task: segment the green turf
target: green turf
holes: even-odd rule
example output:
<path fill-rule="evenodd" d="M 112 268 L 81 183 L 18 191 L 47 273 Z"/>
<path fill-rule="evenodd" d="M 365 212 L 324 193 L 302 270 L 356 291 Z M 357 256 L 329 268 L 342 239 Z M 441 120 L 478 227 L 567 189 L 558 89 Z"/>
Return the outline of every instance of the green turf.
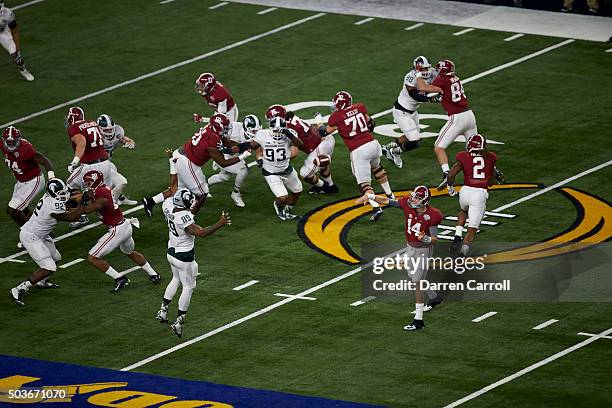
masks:
<path fill-rule="evenodd" d="M 610 303 L 451 303 L 431 314 L 426 331 L 408 335 L 400 329 L 411 317 L 409 304 L 373 302 L 356 308 L 348 305 L 362 297 L 359 274 L 311 294 L 317 301 L 298 300 L 142 367 L 137 371 L 244 386 L 394 406 L 443 406 L 584 339 L 575 334 L 580 331 L 598 333 L 609 328 Z M 429 24 L 412 32 L 403 31 L 409 22 L 377 19 L 361 27 L 353 24 L 359 17 L 328 14 L 310 22 L 82 102 L 89 118 L 109 112 L 138 143 L 135 151 L 120 150 L 113 160 L 130 182 L 125 193 L 137 199 L 165 188 L 168 177 L 163 148 L 180 146 L 197 128 L 191 121 L 192 112 L 211 113 L 193 91 L 193 79 L 202 71 L 212 71 L 232 90 L 242 115 L 253 112 L 261 117 L 269 104 L 331 99 L 336 90 L 347 89 L 374 114 L 391 108 L 414 55 L 425 54 L 432 60 L 452 58 L 462 79 L 560 42 L 557 38 L 529 36 L 505 44 L 506 33 L 480 30 L 459 37 L 451 36 L 456 27 Z M 314 14 L 283 9 L 261 16 L 255 14 L 262 7 L 238 4 L 207 10 L 215 1 L 183 0 L 163 6 L 155 2 L 69 1 L 46 2 L 18 11 L 25 59 L 37 79 L 34 83 L 23 82 L 8 59 L 0 63 L 0 124 L 227 45 Z M 465 85 L 482 134 L 506 144 L 494 147 L 509 182 L 554 183 L 609 160 L 612 124 L 605 110 L 612 101 L 612 73 L 605 43 L 577 42 Z M 190 307 L 185 339 L 193 338 L 281 300 L 274 293 L 298 293 L 354 268 L 315 252 L 298 237 L 295 224 L 278 222 L 272 211 L 272 195 L 257 169 L 248 176 L 242 192 L 248 207 L 237 210 L 229 198 L 231 184 L 213 186 L 214 197 L 198 218 L 200 224 L 211 224 L 222 208 L 231 210 L 234 225 L 196 243 L 201 275 Z M 153 320 L 164 289 L 150 285 L 143 271 L 131 273 L 132 284 L 116 297 L 108 294 L 112 281 L 83 262 L 55 274 L 61 290 L 29 293 L 26 307 L 17 308 L 7 296 L 0 298 L 0 353 L 119 369 L 177 344 L 169 329 Z M 599 341 L 471 402 L 467 406 L 604 406 L 606 399 L 605 386 L 609 381 L 610 340 Z M 521 242 L 544 239 L 567 228 L 575 218 L 575 208 L 554 191 L 512 208 L 518 218 L 484 230 L 479 240 Z M 54 162 L 59 176 L 64 177 L 72 154 L 63 126 L 64 108 L 18 124 L 25 136 Z M 440 172 L 432 152 L 433 139 L 423 139 L 421 148 L 404 156 L 405 166 L 400 170 L 385 162 L 394 190 L 406 189 L 418 184 L 435 185 Z M 167 229 L 158 209 L 152 221 L 139 212 L 142 228 L 134 234 L 137 246 L 168 282 L 169 269 L 165 256 Z M 358 195 L 350 170 L 347 150 L 338 138 L 333 163 L 334 179 L 342 191 L 335 197 L 302 197 L 295 210 L 302 214 L 327 202 Z M 348 240 L 358 250 L 360 243 L 375 238 L 402 240 L 402 214 L 389 209 L 380 223 L 356 222 Z M 98 227 L 57 243 L 65 261 L 82 258 L 104 230 Z M 607 168 L 569 184 L 611 201 L 607 184 L 612 172 Z M 25 255 L 26 264 L 1 263 L 3 291 L 14 286 L 36 268 Z M 5 214 L 0 217 L 0 256 L 17 252 L 18 230 Z M 527 195 L 525 191 L 491 192 L 490 209 Z M 5 170 L 0 175 L 0 197 L 8 202 L 14 181 Z M 433 202 L 447 214 L 456 212 L 455 199 L 441 197 Z M 117 253 L 107 257 L 118 271 L 131 267 L 129 260 Z M 470 319 L 494 309 L 499 315 L 476 325 Z M 561 321 L 539 332 L 530 328 L 552 317 Z M 238 293 L 230 289 L 253 279 L 261 282 Z M 438 132 L 444 121 L 427 119 L 428 131 Z M 439 106 L 422 106 L 421 113 L 443 113 Z M 391 114 L 377 119 L 378 124 L 391 123 Z M 449 150 L 449 158 L 462 148 L 457 142 Z M 68 231 L 66 224 L 56 229 L 58 235 Z"/>

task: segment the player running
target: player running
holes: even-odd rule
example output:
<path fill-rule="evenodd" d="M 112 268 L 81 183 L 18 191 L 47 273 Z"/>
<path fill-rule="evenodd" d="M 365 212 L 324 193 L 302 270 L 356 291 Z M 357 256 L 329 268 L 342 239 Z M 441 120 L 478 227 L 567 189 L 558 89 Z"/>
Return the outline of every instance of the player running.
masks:
<path fill-rule="evenodd" d="M 131 150 L 135 148 L 135 141 L 129 137 L 125 135 L 125 131 L 123 127 L 118 124 L 115 124 L 111 116 L 106 114 L 102 114 L 96 120 L 104 137 L 104 147 L 109 157 L 111 174 L 109 184 L 112 189 L 113 195 L 119 205 L 137 205 L 137 201 L 128 199 L 123 193 L 124 188 L 128 183 L 127 179 L 118 171 L 116 166 L 112 161 L 112 154 L 119 145 Z"/>
<path fill-rule="evenodd" d="M 200 129 L 180 148 L 173 152 L 173 159 L 176 165 L 178 180 L 178 189 L 186 188 L 197 196 L 207 195 L 209 191 L 208 184 L 201 168 L 211 158 L 222 167 L 227 167 L 237 163 L 249 156 L 251 152 L 245 152 L 236 157 L 225 158 L 219 148 L 223 144 L 222 138 L 228 133 L 230 122 L 226 115 L 218 113 L 212 116 L 208 125 Z M 152 197 L 146 197 L 141 200 L 148 218 L 152 216 L 152 212 L 155 205 L 161 203 L 167 198 L 173 195 L 175 191 L 168 189 Z"/>
<path fill-rule="evenodd" d="M 218 173 L 209 177 L 208 182 L 209 186 L 230 180 L 233 174 L 235 176 L 234 186 L 230 196 L 236 206 L 243 208 L 245 205 L 240 190 L 245 179 L 248 174 L 248 168 L 245 161 L 242 159 L 237 163 L 224 168 L 220 168 Z M 250 139 L 261 129 L 260 121 L 256 115 L 247 115 L 242 122 L 232 122 L 227 137 L 230 143 L 237 145 Z M 238 154 L 224 154 L 225 159 L 229 159 L 234 157 L 238 157 Z M 215 168 L 216 163 L 213 163 L 213 168 Z"/>
<path fill-rule="evenodd" d="M 73 190 L 84 190 L 83 175 L 90 170 L 96 170 L 102 173 L 105 181 L 109 182 L 111 175 L 111 169 L 108 155 L 104 148 L 104 143 L 101 131 L 98 125 L 95 121 L 85 119 L 85 114 L 83 109 L 79 107 L 70 107 L 65 118 L 65 126 L 74 151 L 75 155 L 68 168 L 70 175 L 67 180 L 68 187 Z M 80 219 L 70 224 L 70 227 L 75 228 L 81 225 L 88 223 L 89 219 L 85 214 Z"/>
<path fill-rule="evenodd" d="M 320 136 L 326 136 L 337 130 L 350 152 L 351 168 L 360 190 L 361 194 L 375 194 L 371 184 L 372 173 L 389 198 L 395 198 L 391 189 L 386 172 L 380 163 L 381 149 L 379 142 L 372 137 L 371 132 L 374 127 L 374 120 L 368 116 L 366 107 L 361 103 L 353 104 L 351 95 L 345 91 L 336 92 L 332 102 L 334 111 L 329 118 L 327 128 L 319 127 Z M 369 219 L 374 222 L 379 220 L 383 212 L 378 202 L 371 200 L 370 204 L 374 210 Z"/>
<path fill-rule="evenodd" d="M 132 236 L 133 230 L 132 225 L 138 228 L 139 224 L 136 218 L 126 219 L 118 205 L 114 202 L 111 189 L 105 185 L 102 173 L 97 170 L 88 170 L 83 177 L 83 182 L 87 189 L 85 196 L 85 204 L 77 209 L 82 213 L 90 213 L 97 212 L 102 222 L 108 230 L 89 251 L 87 261 L 93 266 L 103 272 L 114 280 L 115 284 L 111 292 L 115 293 L 127 286 L 130 280 L 115 270 L 107 261 L 102 258 L 109 254 L 119 247 L 121 251 L 131 259 L 146 272 L 150 280 L 155 284 L 159 284 L 161 280 L 160 274 L 156 273 L 141 253 L 135 250 L 135 244 Z"/>
<path fill-rule="evenodd" d="M 442 128 L 434 144 L 434 151 L 443 173 L 441 182 L 437 189 L 441 189 L 446 183 L 447 175 L 449 171 L 448 158 L 446 152 L 446 148 L 461 135 L 467 140 L 471 135 L 478 133 L 475 116 L 469 107 L 467 98 L 460 80 L 455 74 L 455 67 L 453 62 L 449 60 L 442 60 L 436 64 L 436 71 L 439 73 L 432 83 L 433 92 L 439 92 L 441 95 L 441 103 L 449 118 L 446 123 Z"/>
<path fill-rule="evenodd" d="M 17 66 L 21 75 L 28 81 L 33 81 L 34 77 L 26 68 L 20 49 L 20 35 L 14 12 L 4 5 L 5 0 L 0 0 L 0 43 L 8 52 Z"/>
<path fill-rule="evenodd" d="M 16 180 L 11 199 L 8 204 L 7 212 L 16 224 L 21 226 L 26 223 L 31 214 L 28 206 L 45 188 L 45 180 L 41 173 L 40 165 L 44 166 L 49 180 L 55 178 L 52 164 L 47 157 L 36 151 L 32 144 L 22 137 L 21 131 L 13 126 L 10 126 L 3 131 L 1 149 L 4 155 L 6 164 L 12 172 Z"/>
<path fill-rule="evenodd" d="M 321 137 L 316 126 L 310 125 L 293 113 L 295 112 L 288 111 L 283 105 L 275 104 L 266 109 L 266 117 L 269 121 L 276 117 L 281 117 L 285 119 L 287 128 L 294 130 L 303 144 L 302 150 L 307 156 L 299 172 L 302 179 L 312 185 L 308 191 L 309 194 L 320 194 L 337 193 L 339 190 L 332 180 L 330 165 L 335 145 L 335 138 L 331 135 Z"/>
<path fill-rule="evenodd" d="M 488 198 L 488 188 L 494 184 L 497 171 L 495 167 L 497 157 L 495 153 L 486 150 L 486 138 L 478 133 L 470 137 L 466 145 L 466 150 L 457 153 L 455 162 L 448 175 L 448 191 L 451 196 L 457 195 L 454 189 L 455 176 L 460 172 L 464 174 L 464 183 L 459 192 L 459 202 L 460 206 L 454 240 L 451 249 L 451 255 L 456 255 L 466 256 L 478 230 L 486 209 L 486 202 Z M 467 217 L 468 227 L 466 237 L 462 240 L 463 229 Z"/>
<path fill-rule="evenodd" d="M 229 118 L 231 122 L 237 122 L 239 117 L 237 105 L 236 105 L 232 96 L 226 87 L 220 82 L 216 80 L 215 76 L 211 73 L 203 73 L 196 79 L 195 86 L 196 92 L 201 95 L 207 104 L 212 107 L 215 112 L 218 113 L 224 114 Z M 193 118 L 195 122 L 204 122 L 205 120 L 201 114 L 194 113 Z"/>
<path fill-rule="evenodd" d="M 391 161 L 399 168 L 403 168 L 403 162 L 400 155 L 405 152 L 418 148 L 420 139 L 419 114 L 417 110 L 422 102 L 439 102 L 438 97 L 429 97 L 425 94 L 436 90 L 431 88 L 431 84 L 435 77 L 435 72 L 432 68 L 428 60 L 425 56 L 417 56 L 413 62 L 413 69 L 405 76 L 403 86 L 393 108 L 393 118 L 395 122 L 401 130 L 403 134 L 398 140 L 382 146 L 382 151 L 386 158 Z"/>
<path fill-rule="evenodd" d="M 415 296 L 416 300 L 415 309 L 415 316 L 411 324 L 404 327 L 405 331 L 413 331 L 425 328 L 423 317 L 424 309 L 429 310 L 442 301 L 434 290 L 426 290 L 429 303 L 425 306 L 423 292 L 418 281 L 426 279 L 429 264 L 427 260 L 433 255 L 433 247 L 437 242 L 437 227 L 441 222 L 443 218 L 441 211 L 430 205 L 430 190 L 425 186 L 417 186 L 410 195 L 405 196 L 399 200 L 392 199 L 368 193 L 356 200 L 357 204 L 366 204 L 371 201 L 375 201 L 381 204 L 403 209 L 405 220 L 405 231 L 407 246 L 406 254 L 411 258 L 424 261 L 409 262 L 408 265 L 416 265 L 416 267 L 408 267 L 407 270 L 412 280 L 416 285 Z"/>
<path fill-rule="evenodd" d="M 39 269 L 34 272 L 24 281 L 10 290 L 11 298 L 19 305 L 25 305 L 23 298 L 30 288 L 35 285 L 50 288 L 58 288 L 56 284 L 47 281 L 47 278 L 57 270 L 56 262 L 61 261 L 61 255 L 55 246 L 54 242 L 50 235 L 58 221 L 73 221 L 79 217 L 80 213 L 66 210 L 66 204 L 70 196 L 67 186 L 61 179 L 53 178 L 46 183 L 46 192 L 38 202 L 30 218 L 20 229 L 20 241 L 34 262 L 38 265 Z"/>

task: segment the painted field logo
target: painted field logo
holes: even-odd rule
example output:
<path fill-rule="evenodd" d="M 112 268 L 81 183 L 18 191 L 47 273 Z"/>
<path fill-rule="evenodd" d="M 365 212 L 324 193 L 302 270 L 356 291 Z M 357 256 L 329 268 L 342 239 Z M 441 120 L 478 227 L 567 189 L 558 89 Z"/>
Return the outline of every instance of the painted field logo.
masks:
<path fill-rule="evenodd" d="M 559 188 L 555 190 L 569 200 L 577 210 L 575 220 L 569 228 L 542 241 L 533 244 L 499 252 L 488 254 L 487 263 L 500 263 L 533 260 L 565 254 L 585 249 L 606 241 L 612 238 L 612 208 L 606 200 L 573 188 Z M 371 210 L 370 206 L 355 205 L 353 197 L 317 208 L 304 216 L 298 226 L 298 234 L 312 248 L 328 256 L 348 264 L 358 264 L 361 258 L 348 244 L 348 234 L 353 223 L 368 214 Z M 515 184 L 497 185 L 490 188 L 493 190 L 536 189 L 542 189 L 543 185 L 522 183 Z M 447 195 L 447 190 L 439 191 L 431 189 L 432 197 Z M 395 192 L 398 198 L 410 193 L 410 190 Z"/>

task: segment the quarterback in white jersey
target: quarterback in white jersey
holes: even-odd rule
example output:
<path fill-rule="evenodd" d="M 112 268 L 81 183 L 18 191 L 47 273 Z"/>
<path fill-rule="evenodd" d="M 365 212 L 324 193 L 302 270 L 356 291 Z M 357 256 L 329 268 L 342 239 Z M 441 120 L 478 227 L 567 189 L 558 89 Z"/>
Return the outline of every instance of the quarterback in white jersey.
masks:
<path fill-rule="evenodd" d="M 439 100 L 435 97 L 428 97 L 424 94 L 431 91 L 427 90 L 435 78 L 435 73 L 426 57 L 422 56 L 418 56 L 413 62 L 413 69 L 409 72 L 405 76 L 402 88 L 395 103 L 392 111 L 394 120 L 399 127 L 403 134 L 398 140 L 383 146 L 382 150 L 385 157 L 391 161 L 400 168 L 404 165 L 400 155 L 404 152 L 415 149 L 419 146 L 420 134 L 418 108 L 422 102 L 438 102 Z"/>
<path fill-rule="evenodd" d="M 20 46 L 20 35 L 15 16 L 13 11 L 4 5 L 4 0 L 0 0 L 0 44 L 6 49 L 13 59 L 18 68 L 21 75 L 28 81 L 33 81 L 34 79 L 33 75 L 27 70 L 23 59 L 21 55 Z"/>
<path fill-rule="evenodd" d="M 104 147 L 109 156 L 110 167 L 111 171 L 111 181 L 105 181 L 111 188 L 116 201 L 120 205 L 137 205 L 137 201 L 128 199 L 122 192 L 129 181 L 118 171 L 116 166 L 112 161 L 112 155 L 117 147 L 122 146 L 130 150 L 135 148 L 135 144 L 134 140 L 126 136 L 123 127 L 115 123 L 110 115 L 102 114 L 96 119 L 104 138 Z"/>
<path fill-rule="evenodd" d="M 211 176 L 208 180 L 209 186 L 218 183 L 230 180 L 231 176 L 235 175 L 234 187 L 230 196 L 236 205 L 241 208 L 245 206 L 240 189 L 248 173 L 248 168 L 245 160 L 241 160 L 237 163 L 226 167 L 220 167 L 213 161 L 213 169 L 219 169 L 219 173 Z M 252 138 L 261 127 L 259 119 L 254 115 L 247 115 L 242 122 L 231 122 L 228 133 L 226 136 L 230 143 L 234 145 L 238 145 Z M 237 157 L 237 153 L 232 153 L 223 155 L 227 159 L 233 157 Z"/>
<path fill-rule="evenodd" d="M 178 304 L 178 313 L 176 321 L 171 326 L 174 333 L 181 338 L 186 315 L 193 291 L 196 286 L 196 278 L 198 274 L 198 265 L 195 259 L 194 243 L 196 237 L 204 237 L 212 234 L 225 225 L 231 225 L 231 220 L 229 214 L 222 212 L 218 222 L 208 227 L 201 227 L 195 223 L 195 215 L 201 207 L 206 197 L 202 196 L 198 201 L 188 189 L 181 189 L 163 202 L 163 212 L 168 224 L 169 232 L 167 259 L 170 264 L 173 276 L 165 291 L 161 306 L 155 318 L 163 323 L 167 322 L 168 308 L 180 285 L 182 289 Z"/>
<path fill-rule="evenodd" d="M 276 197 L 273 205 L 278 218 L 284 221 L 299 218 L 291 212 L 303 189 L 301 182 L 295 169 L 290 165 L 291 147 L 293 145 L 299 148 L 303 148 L 303 143 L 299 138 L 294 130 L 287 128 L 285 120 L 280 117 L 274 117 L 270 122 L 270 128 L 258 131 L 252 139 L 239 145 L 237 150 L 241 152 L 250 149 L 262 149 L 262 173 L 271 190 Z"/>
<path fill-rule="evenodd" d="M 47 278 L 57 270 L 56 262 L 62 259 L 50 235 L 58 221 L 73 221 L 79 218 L 79 213 L 66 210 L 66 204 L 69 198 L 68 188 L 62 180 L 54 178 L 48 181 L 46 188 L 46 192 L 39 201 L 30 218 L 21 228 L 19 237 L 22 244 L 34 262 L 38 265 L 39 269 L 31 274 L 28 279 L 10 290 L 11 296 L 17 304 L 24 306 L 23 296 L 32 286 L 44 281 L 46 285 L 38 285 L 45 287 L 57 287 L 57 285 L 46 282 Z"/>

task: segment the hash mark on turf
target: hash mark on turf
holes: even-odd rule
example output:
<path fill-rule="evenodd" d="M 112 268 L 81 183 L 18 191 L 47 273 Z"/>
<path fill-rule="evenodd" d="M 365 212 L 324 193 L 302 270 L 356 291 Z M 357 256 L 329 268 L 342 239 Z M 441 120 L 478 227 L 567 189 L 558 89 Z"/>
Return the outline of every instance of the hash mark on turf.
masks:
<path fill-rule="evenodd" d="M 78 258 L 72 261 L 71 261 L 59 266 L 59 268 L 60 268 L 64 269 L 79 263 L 85 260 L 82 258 Z"/>
<path fill-rule="evenodd" d="M 313 297 L 302 296 L 298 295 L 293 295 L 278 293 L 273 294 L 276 296 L 283 297 L 285 297 L 293 300 L 294 299 L 307 300 L 314 301 L 317 299 Z"/>
<path fill-rule="evenodd" d="M 251 280 L 251 281 L 233 288 L 234 291 L 239 291 L 245 288 L 253 285 L 259 282 L 258 280 Z"/>
<path fill-rule="evenodd" d="M 591 337 L 598 336 L 598 334 L 588 333 L 584 332 L 580 332 L 576 334 L 578 335 Z M 600 336 L 600 338 L 608 339 L 612 340 L 612 336 Z"/>
<path fill-rule="evenodd" d="M 412 30 L 413 30 L 420 27 L 424 25 L 424 23 L 417 23 L 413 25 L 405 28 L 403 29 L 409 31 Z"/>
<path fill-rule="evenodd" d="M 556 319 L 551 319 L 549 320 L 544 322 L 532 328 L 534 330 L 540 330 L 544 328 L 557 322 L 559 321 Z"/>
<path fill-rule="evenodd" d="M 525 35 L 521 33 L 519 33 L 514 35 L 513 35 L 504 39 L 505 42 L 509 42 L 519 38 Z"/>
<path fill-rule="evenodd" d="M 358 21 L 353 24 L 358 25 L 362 25 L 367 23 L 375 19 L 373 17 L 369 17 L 362 20 Z"/>
<path fill-rule="evenodd" d="M 474 28 L 469 28 L 453 33 L 454 36 L 460 36 L 464 34 L 468 33 L 475 30 Z"/>
<path fill-rule="evenodd" d="M 269 8 L 262 10 L 256 13 L 259 15 L 264 15 L 277 10 L 279 8 L 274 7 L 270 7 L 272 8 Z"/>
<path fill-rule="evenodd" d="M 123 276 L 127 275 L 128 274 L 141 268 L 140 266 L 137 266 L 130 268 L 119 273 Z"/>
<path fill-rule="evenodd" d="M 166 4 L 176 1 L 174 0 L 163 0 L 158 4 Z"/>
<path fill-rule="evenodd" d="M 497 314 L 497 312 L 493 311 L 484 314 L 472 320 L 472 322 L 480 322 L 484 320 Z"/>
<path fill-rule="evenodd" d="M 228 2 L 223 2 L 219 3 L 215 5 L 209 7 L 210 10 L 216 9 L 224 6 L 230 3 Z"/>
<path fill-rule="evenodd" d="M 377 298 L 374 296 L 369 296 L 365 298 L 357 301 L 350 304 L 350 306 L 359 306 L 364 304 Z"/>

